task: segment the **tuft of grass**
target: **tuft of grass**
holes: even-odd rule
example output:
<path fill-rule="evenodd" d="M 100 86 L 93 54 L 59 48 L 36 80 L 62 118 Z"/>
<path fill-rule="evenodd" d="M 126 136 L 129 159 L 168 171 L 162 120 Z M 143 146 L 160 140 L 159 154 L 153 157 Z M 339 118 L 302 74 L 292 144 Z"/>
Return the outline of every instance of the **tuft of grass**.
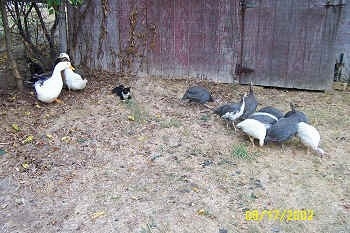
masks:
<path fill-rule="evenodd" d="M 258 156 L 258 154 L 254 152 L 249 152 L 246 146 L 247 145 L 241 144 L 238 144 L 234 145 L 231 153 L 233 157 L 240 159 L 251 160 L 256 157 Z"/>
<path fill-rule="evenodd" d="M 141 108 L 137 103 L 132 100 L 127 100 L 126 103 L 127 108 L 129 109 L 134 122 L 135 121 L 141 123 L 145 122 L 148 118 L 148 114 L 144 111 Z"/>
<path fill-rule="evenodd" d="M 207 122 L 210 118 L 210 115 L 208 114 L 204 114 L 206 115 L 202 115 L 200 118 L 200 120 L 205 121 L 203 122 Z"/>
<path fill-rule="evenodd" d="M 161 122 L 160 124 L 161 128 L 169 128 L 173 127 L 178 128 L 181 126 L 181 122 L 180 121 L 176 119 L 170 118 L 171 119 L 167 119 Z"/>

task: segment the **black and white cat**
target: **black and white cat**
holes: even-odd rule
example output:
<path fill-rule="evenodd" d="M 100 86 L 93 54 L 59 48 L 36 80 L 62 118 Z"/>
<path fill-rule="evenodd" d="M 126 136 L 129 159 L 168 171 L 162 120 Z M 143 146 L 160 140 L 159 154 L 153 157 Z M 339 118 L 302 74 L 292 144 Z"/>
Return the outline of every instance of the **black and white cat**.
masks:
<path fill-rule="evenodd" d="M 112 90 L 112 93 L 115 93 L 118 97 L 119 95 L 120 99 L 124 101 L 124 100 L 131 99 L 130 88 L 131 87 L 125 87 L 122 85 L 120 85 L 116 87 Z"/>

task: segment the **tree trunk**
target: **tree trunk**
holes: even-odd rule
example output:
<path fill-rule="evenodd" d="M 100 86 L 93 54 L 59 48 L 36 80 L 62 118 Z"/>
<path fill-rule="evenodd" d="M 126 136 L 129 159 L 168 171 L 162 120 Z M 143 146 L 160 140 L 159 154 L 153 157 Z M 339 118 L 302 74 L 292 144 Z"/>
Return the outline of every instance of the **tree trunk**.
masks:
<path fill-rule="evenodd" d="M 59 52 L 67 52 L 67 33 L 66 14 L 66 1 L 62 0 L 59 9 L 59 48 Z"/>
<path fill-rule="evenodd" d="M 6 46 L 8 61 L 11 69 L 15 78 L 17 87 L 19 90 L 23 90 L 23 80 L 18 70 L 17 65 L 14 59 L 14 57 L 11 50 L 11 39 L 10 32 L 7 15 L 6 5 L 6 1 L 4 0 L 0 0 L 1 15 L 2 17 L 3 25 L 4 29 Z"/>

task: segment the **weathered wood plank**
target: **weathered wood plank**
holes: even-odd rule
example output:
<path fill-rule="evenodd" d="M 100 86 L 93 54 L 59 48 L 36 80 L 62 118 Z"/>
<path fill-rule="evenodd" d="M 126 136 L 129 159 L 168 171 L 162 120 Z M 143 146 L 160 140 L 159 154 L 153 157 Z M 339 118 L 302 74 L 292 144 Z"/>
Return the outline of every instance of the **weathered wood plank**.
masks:
<path fill-rule="evenodd" d="M 324 2 L 311 0 L 307 1 L 298 0 L 294 1 L 289 0 L 287 1 L 269 1 L 274 4 L 266 8 L 263 14 L 262 1 L 254 8 L 247 10 L 246 33 L 244 37 L 244 45 L 243 55 L 245 64 L 244 65 L 255 70 L 255 72 L 242 76 L 241 83 L 246 83 L 251 80 L 260 85 L 319 90 L 328 89 L 331 83 L 332 70 L 334 65 L 331 61 L 334 53 L 333 49 L 337 27 L 337 17 L 339 13 L 333 11 L 323 6 Z M 270 27 L 260 22 L 269 22 L 272 18 L 272 32 Z M 267 17 L 263 18 L 269 11 L 274 12 L 272 17 Z M 270 48 L 268 42 L 265 47 L 266 41 L 273 41 Z M 268 36 L 272 34 L 272 39 Z"/>

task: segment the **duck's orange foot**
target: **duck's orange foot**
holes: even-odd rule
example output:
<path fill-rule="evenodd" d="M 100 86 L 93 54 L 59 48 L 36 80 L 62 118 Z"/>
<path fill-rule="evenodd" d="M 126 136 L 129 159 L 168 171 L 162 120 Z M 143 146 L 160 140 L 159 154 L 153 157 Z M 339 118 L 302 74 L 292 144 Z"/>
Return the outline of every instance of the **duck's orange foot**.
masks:
<path fill-rule="evenodd" d="M 57 98 L 56 97 L 55 102 L 59 104 L 62 104 L 65 103 L 61 100 Z"/>

